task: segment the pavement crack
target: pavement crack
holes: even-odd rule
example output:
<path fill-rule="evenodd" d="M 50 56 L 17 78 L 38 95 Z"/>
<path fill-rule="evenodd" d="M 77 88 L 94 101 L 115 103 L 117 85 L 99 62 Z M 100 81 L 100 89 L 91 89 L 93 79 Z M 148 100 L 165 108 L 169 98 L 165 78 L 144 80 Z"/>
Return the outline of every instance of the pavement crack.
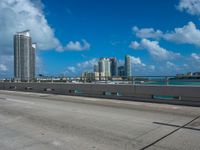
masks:
<path fill-rule="evenodd" d="M 176 132 L 183 128 L 184 128 L 188 125 L 195 121 L 196 120 L 200 118 L 200 115 L 196 117 L 190 121 L 183 125 L 174 130 L 167 134 L 158 139 L 144 147 L 139 150 L 145 150 L 150 147 L 154 145 L 164 139 Z"/>

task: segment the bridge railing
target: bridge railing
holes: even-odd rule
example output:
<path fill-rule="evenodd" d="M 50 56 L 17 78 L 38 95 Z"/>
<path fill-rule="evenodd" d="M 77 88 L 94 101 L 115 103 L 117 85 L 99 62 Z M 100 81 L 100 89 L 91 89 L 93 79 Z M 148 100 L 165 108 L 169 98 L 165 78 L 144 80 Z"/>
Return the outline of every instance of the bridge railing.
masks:
<path fill-rule="evenodd" d="M 161 85 L 154 85 L 132 84 L 119 84 L 85 83 L 59 83 L 61 82 L 54 83 L 42 82 L 38 83 L 34 82 L 27 83 L 23 82 L 0 82 L 0 90 L 20 91 L 27 92 L 47 93 L 54 94 L 69 95 L 84 96 L 104 98 L 120 99 L 125 100 L 143 101 L 163 103 L 169 103 L 185 105 L 200 106 L 200 86 L 186 85 L 182 86 L 178 85 L 169 85 L 165 86 Z"/>
<path fill-rule="evenodd" d="M 186 77 L 167 76 L 141 76 L 121 77 L 107 77 L 103 76 L 99 77 L 89 76 L 85 76 L 83 77 L 73 77 L 69 78 L 65 77 L 39 77 L 33 80 L 25 81 L 16 80 L 12 79 L 6 79 L 0 80 L 0 82 L 11 83 L 28 83 L 26 82 L 33 83 L 64 83 L 85 84 L 89 83 L 100 84 L 122 84 L 141 85 L 164 85 L 162 86 L 171 85 L 187 85 L 200 86 L 200 76 L 193 77 L 189 77 L 185 76 Z"/>

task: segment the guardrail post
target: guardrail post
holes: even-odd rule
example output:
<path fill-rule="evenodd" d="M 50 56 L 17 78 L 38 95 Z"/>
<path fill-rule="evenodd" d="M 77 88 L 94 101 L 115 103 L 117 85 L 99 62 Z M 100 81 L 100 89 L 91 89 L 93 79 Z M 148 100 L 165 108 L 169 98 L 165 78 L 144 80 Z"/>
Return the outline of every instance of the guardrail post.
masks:
<path fill-rule="evenodd" d="M 165 79 L 166 84 L 168 87 L 169 83 L 169 77 L 166 76 Z"/>

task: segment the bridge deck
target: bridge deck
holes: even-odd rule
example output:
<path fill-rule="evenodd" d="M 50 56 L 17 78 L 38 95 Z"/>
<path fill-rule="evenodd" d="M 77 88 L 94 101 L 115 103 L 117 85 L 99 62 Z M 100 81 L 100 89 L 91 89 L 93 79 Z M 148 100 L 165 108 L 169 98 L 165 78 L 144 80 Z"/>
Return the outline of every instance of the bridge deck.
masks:
<path fill-rule="evenodd" d="M 53 150 L 57 149 L 60 150 L 68 149 L 73 150 L 134 150 L 132 149 L 140 150 L 145 149 L 150 150 L 172 150 L 176 149 L 181 150 L 198 150 L 200 146 L 200 121 L 199 117 L 200 113 L 200 109 L 196 107 L 177 106 L 162 104 L 157 104 L 137 102 L 130 102 L 115 100 L 81 97 L 46 94 L 29 93 L 8 91 L 0 91 L 0 148 L 3 150 Z"/>

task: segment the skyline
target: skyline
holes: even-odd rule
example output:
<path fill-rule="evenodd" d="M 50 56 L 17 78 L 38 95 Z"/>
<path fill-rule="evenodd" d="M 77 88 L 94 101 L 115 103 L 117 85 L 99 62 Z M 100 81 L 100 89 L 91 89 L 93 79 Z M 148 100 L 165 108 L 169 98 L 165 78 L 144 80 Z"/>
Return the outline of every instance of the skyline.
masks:
<path fill-rule="evenodd" d="M 132 56 L 132 69 L 133 75 L 174 75 L 178 73 L 193 72 L 200 71 L 200 26 L 198 25 L 200 20 L 200 0 L 195 0 L 155 1 L 134 1 L 128 0 L 124 1 L 120 0 L 116 2 L 112 0 L 108 2 L 104 0 L 100 1 L 85 0 L 84 2 L 80 0 L 70 1 L 61 0 L 58 4 L 56 1 L 32 0 L 2 0 L 0 3 L 0 32 L 4 36 L 0 36 L 0 77 L 13 77 L 13 35 L 17 32 L 29 29 L 34 41 L 38 43 L 36 63 L 36 74 L 55 75 L 65 74 L 68 76 L 75 76 L 80 74 L 85 71 L 92 71 L 94 66 L 100 57 L 116 57 L 119 61 L 119 66 L 123 61 L 123 57 L 127 54 Z"/>

